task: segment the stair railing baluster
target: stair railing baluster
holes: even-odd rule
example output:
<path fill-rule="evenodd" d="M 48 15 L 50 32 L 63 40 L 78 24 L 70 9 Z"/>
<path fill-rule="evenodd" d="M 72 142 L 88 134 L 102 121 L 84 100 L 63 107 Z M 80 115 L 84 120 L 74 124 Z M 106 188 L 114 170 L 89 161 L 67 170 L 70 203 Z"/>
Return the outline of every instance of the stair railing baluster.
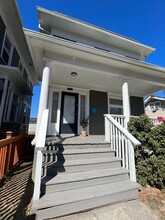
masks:
<path fill-rule="evenodd" d="M 125 127 L 124 129 L 124 124 L 125 116 L 104 114 L 106 126 L 105 124 L 105 133 L 106 135 L 109 134 L 109 138 L 106 139 L 110 142 L 111 142 L 111 148 L 115 150 L 116 150 L 116 156 L 122 160 L 122 166 L 128 170 L 130 175 L 130 181 L 136 182 L 135 160 L 134 151 L 134 147 L 137 146 L 141 145 L 141 144 L 135 137 L 131 135 Z"/>

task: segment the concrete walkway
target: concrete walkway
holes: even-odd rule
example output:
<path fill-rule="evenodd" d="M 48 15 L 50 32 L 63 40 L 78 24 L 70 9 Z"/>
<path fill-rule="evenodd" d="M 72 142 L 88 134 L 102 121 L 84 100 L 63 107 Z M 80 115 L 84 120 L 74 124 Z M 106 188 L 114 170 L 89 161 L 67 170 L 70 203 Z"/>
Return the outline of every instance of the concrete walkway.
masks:
<path fill-rule="evenodd" d="M 151 210 L 144 204 L 138 200 L 132 200 L 134 201 L 130 201 L 112 205 L 107 206 L 89 211 L 82 213 L 72 215 L 58 218 L 54 218 L 53 220 L 159 220 Z"/>

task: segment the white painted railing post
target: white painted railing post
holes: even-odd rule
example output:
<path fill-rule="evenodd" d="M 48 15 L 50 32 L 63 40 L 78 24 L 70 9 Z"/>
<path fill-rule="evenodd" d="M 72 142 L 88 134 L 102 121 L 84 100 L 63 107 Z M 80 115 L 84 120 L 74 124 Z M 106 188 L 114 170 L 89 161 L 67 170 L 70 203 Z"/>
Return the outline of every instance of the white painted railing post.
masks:
<path fill-rule="evenodd" d="M 40 196 L 41 181 L 42 165 L 42 150 L 43 150 L 45 146 L 46 136 L 47 129 L 48 117 L 49 110 L 47 109 L 45 110 L 44 110 L 42 115 L 41 122 L 40 124 L 36 141 L 35 151 L 34 164 L 33 168 L 33 172 L 32 176 L 33 176 L 34 185 L 33 200 L 38 200 Z"/>
<path fill-rule="evenodd" d="M 129 153 L 128 151 L 129 157 L 129 165 L 130 175 L 130 179 L 131 181 L 136 182 L 136 175 L 135 160 L 134 151 L 134 147 L 130 141 L 128 141 L 128 149 Z"/>
<path fill-rule="evenodd" d="M 110 142 L 110 124 L 107 118 L 105 117 L 104 116 L 105 122 L 105 140 L 106 142 Z"/>

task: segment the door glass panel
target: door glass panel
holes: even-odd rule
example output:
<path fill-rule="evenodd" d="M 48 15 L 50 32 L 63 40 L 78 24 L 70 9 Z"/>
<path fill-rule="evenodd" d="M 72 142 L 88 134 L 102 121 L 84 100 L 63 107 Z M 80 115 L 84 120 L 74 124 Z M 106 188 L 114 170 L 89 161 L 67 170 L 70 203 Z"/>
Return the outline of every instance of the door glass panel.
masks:
<path fill-rule="evenodd" d="M 63 119 L 63 123 L 66 124 L 74 124 L 75 122 L 75 97 L 73 96 L 65 95 L 64 98 L 64 108 Z"/>

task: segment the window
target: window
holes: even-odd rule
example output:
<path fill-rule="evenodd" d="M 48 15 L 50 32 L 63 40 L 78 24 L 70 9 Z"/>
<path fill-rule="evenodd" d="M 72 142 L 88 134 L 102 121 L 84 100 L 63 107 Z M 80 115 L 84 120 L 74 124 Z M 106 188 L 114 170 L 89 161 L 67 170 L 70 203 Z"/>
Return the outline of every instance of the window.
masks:
<path fill-rule="evenodd" d="M 161 108 L 161 104 L 160 101 L 155 101 L 157 102 L 153 102 L 149 104 L 149 107 L 151 111 L 155 111 Z"/>
<path fill-rule="evenodd" d="M 24 103 L 23 110 L 23 124 L 27 126 L 28 126 L 30 113 L 30 108 L 25 104 Z"/>
<path fill-rule="evenodd" d="M 110 99 L 109 102 L 110 103 L 109 106 L 109 110 L 110 114 L 123 115 L 123 105 L 122 100 L 114 99 Z"/>
<path fill-rule="evenodd" d="M 2 58 L 5 63 L 5 64 L 9 64 L 9 60 L 11 52 L 11 47 L 12 47 L 9 39 L 7 35 L 6 36 L 3 47 L 2 52 Z"/>
<path fill-rule="evenodd" d="M 58 99 L 59 93 L 57 92 L 53 92 L 52 105 L 51 119 L 51 123 L 56 123 L 57 121 L 57 117 L 58 103 Z"/>
<path fill-rule="evenodd" d="M 19 103 L 18 104 L 19 98 L 15 93 L 14 93 L 12 101 L 11 111 L 10 116 L 10 121 L 15 122 L 17 121 L 17 115 Z"/>
<path fill-rule="evenodd" d="M 0 79 L 0 105 L 1 107 L 1 102 L 3 94 L 4 84 L 5 79 L 4 81 L 4 79 Z"/>

